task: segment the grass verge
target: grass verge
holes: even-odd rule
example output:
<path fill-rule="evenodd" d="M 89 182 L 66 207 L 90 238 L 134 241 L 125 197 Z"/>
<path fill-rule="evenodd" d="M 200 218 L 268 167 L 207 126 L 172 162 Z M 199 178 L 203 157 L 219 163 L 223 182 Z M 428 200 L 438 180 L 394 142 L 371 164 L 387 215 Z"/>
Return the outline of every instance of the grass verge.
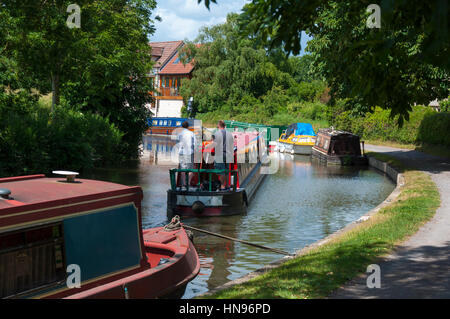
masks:
<path fill-rule="evenodd" d="M 216 298 L 220 299 L 237 298 L 291 298 L 296 299 L 325 297 L 351 279 L 366 271 L 366 267 L 377 259 L 389 253 L 393 247 L 412 235 L 427 221 L 433 216 L 440 203 L 439 193 L 436 186 L 428 175 L 422 172 L 407 169 L 397 160 L 386 155 L 375 153 L 369 153 L 374 157 L 387 162 L 404 173 L 405 179 L 405 184 L 399 196 L 393 203 L 385 207 L 366 221 L 354 228 L 320 247 L 314 248 L 303 255 L 288 261 L 282 265 L 244 283 L 202 298 Z"/>

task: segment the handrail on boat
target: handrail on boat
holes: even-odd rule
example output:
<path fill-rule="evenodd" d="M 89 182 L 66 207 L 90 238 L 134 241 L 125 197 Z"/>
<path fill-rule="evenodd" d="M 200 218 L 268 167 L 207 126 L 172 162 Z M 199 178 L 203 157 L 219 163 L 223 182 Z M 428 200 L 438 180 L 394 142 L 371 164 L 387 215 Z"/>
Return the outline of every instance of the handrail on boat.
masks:
<path fill-rule="evenodd" d="M 212 174 L 230 174 L 234 177 L 232 186 L 234 191 L 236 191 L 236 186 L 238 170 L 222 169 L 181 169 L 175 168 L 169 170 L 170 176 L 171 189 L 174 191 L 176 190 L 176 182 L 175 173 L 185 173 L 185 181 L 188 191 L 189 189 L 189 173 L 198 173 L 198 183 L 197 185 L 199 189 L 201 185 L 200 180 L 200 173 L 208 173 L 208 190 L 212 192 Z"/>

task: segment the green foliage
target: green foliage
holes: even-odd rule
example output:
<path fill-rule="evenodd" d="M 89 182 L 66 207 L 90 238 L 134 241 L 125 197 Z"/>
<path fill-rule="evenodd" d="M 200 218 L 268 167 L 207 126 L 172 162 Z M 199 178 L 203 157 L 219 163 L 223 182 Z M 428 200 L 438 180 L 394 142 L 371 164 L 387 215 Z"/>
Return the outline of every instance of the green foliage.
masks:
<path fill-rule="evenodd" d="M 66 21 L 68 14 L 65 9 L 73 2 L 67 0 L 45 1 L 23 0 L 25 1 L 7 0 L 2 2 L 0 13 L 0 29 L 9 31 L 0 35 L 0 93 L 6 88 L 19 89 L 37 89 L 43 96 L 52 91 L 52 110 L 56 104 L 66 105 L 85 114 L 94 113 L 108 119 L 124 133 L 121 154 L 127 157 L 137 157 L 142 132 L 146 129 L 147 118 L 151 115 L 145 105 L 152 101 L 149 93 L 152 89 L 152 85 L 146 76 L 152 65 L 148 38 L 154 31 L 152 12 L 156 6 L 155 0 L 115 0 L 111 1 L 91 0 L 81 0 L 77 2 L 81 9 L 81 28 L 67 28 Z"/>
<path fill-rule="evenodd" d="M 417 136 L 417 141 L 420 142 L 438 145 L 446 146 L 450 148 L 450 113 L 447 112 L 443 113 L 427 112 L 429 113 L 425 114 L 418 131 Z"/>
<path fill-rule="evenodd" d="M 189 43 L 182 52 L 182 61 L 194 60 L 195 67 L 192 79 L 183 80 L 180 92 L 185 100 L 193 95 L 196 117 L 204 119 L 216 119 L 219 115 L 226 119 L 237 118 L 254 123 L 264 123 L 271 122 L 278 114 L 278 122 L 283 116 L 283 124 L 292 124 L 292 117 L 296 117 L 300 114 L 292 114 L 288 116 L 280 115 L 299 111 L 287 108 L 292 103 L 311 102 L 319 100 L 327 88 L 324 82 L 313 77 L 309 72 L 312 57 L 307 56 L 299 57 L 288 57 L 279 50 L 268 50 L 258 44 L 258 39 L 243 39 L 239 37 L 238 15 L 232 14 L 227 17 L 227 22 L 216 26 L 203 28 L 195 43 Z"/>
<path fill-rule="evenodd" d="M 23 175 L 35 173 L 48 173 L 55 169 L 66 169 L 80 171 L 98 165 L 111 164 L 122 159 L 120 153 L 122 133 L 116 127 L 107 120 L 96 114 L 79 112 L 58 106 L 52 114 L 48 108 L 42 108 L 37 105 L 37 99 L 33 100 L 21 94 L 15 95 L 11 94 L 7 98 L 9 102 L 3 98 L 0 102 L 0 176 L 8 176 Z M 26 103 L 21 108 L 11 107 L 11 103 L 18 103 L 22 101 Z"/>
<path fill-rule="evenodd" d="M 448 98 L 439 102 L 440 104 L 439 109 L 440 107 L 440 111 L 445 112 L 450 112 L 450 95 Z"/>
<path fill-rule="evenodd" d="M 397 118 L 392 118 L 389 111 L 376 107 L 372 113 L 368 113 L 364 115 L 356 115 L 346 109 L 346 101 L 340 100 L 335 107 L 329 107 L 328 111 L 330 124 L 338 129 L 350 131 L 360 136 L 364 139 L 396 142 L 406 144 L 418 144 L 423 143 L 450 146 L 450 113 L 435 112 L 431 107 L 417 106 L 413 106 L 409 121 L 404 123 L 402 127 L 398 126 Z"/>
<path fill-rule="evenodd" d="M 331 95 L 341 98 L 357 98 L 361 104 L 367 107 L 375 105 L 391 111 L 392 116 L 396 116 L 400 124 L 407 119 L 414 103 L 427 104 L 436 98 L 441 99 L 448 96 L 449 91 L 450 61 L 448 57 L 450 48 L 448 18 L 450 14 L 450 7 L 447 1 L 437 0 L 424 1 L 418 0 L 409 0 L 381 1 L 381 28 L 366 28 L 366 22 L 370 14 L 365 10 L 374 1 L 368 0 L 361 1 L 295 0 L 253 0 L 245 5 L 238 21 L 242 37 L 256 39 L 260 44 L 270 48 L 284 48 L 286 52 L 300 53 L 301 31 L 304 31 L 313 38 L 308 44 L 307 48 L 314 61 L 315 72 L 324 77 L 331 89 Z"/>

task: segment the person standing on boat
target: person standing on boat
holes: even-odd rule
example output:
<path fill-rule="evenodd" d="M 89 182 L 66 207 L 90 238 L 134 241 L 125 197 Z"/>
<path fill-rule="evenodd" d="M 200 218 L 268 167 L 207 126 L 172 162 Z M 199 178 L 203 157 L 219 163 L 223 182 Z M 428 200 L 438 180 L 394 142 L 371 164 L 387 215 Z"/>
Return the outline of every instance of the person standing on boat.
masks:
<path fill-rule="evenodd" d="M 179 147 L 179 169 L 194 169 L 194 158 L 195 140 L 195 136 L 193 132 L 188 129 L 189 124 L 186 120 L 182 124 L 182 130 L 178 134 L 177 138 Z M 181 172 L 180 175 L 181 180 L 181 184 L 187 187 L 185 173 Z M 192 173 L 188 180 L 189 185 L 192 177 Z"/>
<path fill-rule="evenodd" d="M 218 129 L 214 135 L 215 158 L 214 163 L 214 169 L 229 169 L 229 165 L 234 162 L 234 139 L 232 133 L 226 130 L 226 126 L 224 121 L 220 120 L 218 123 L 217 128 Z M 221 184 L 221 190 L 225 189 L 227 182 L 227 174 L 223 173 L 224 174 L 219 174 L 219 180 Z"/>

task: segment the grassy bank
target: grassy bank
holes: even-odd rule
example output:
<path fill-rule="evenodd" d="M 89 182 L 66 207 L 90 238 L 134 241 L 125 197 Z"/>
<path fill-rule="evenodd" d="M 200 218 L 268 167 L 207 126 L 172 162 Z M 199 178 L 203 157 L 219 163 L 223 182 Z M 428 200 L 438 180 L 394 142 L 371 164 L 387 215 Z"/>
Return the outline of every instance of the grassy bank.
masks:
<path fill-rule="evenodd" d="M 366 267 L 380 257 L 390 252 L 392 248 L 413 234 L 428 220 L 433 216 L 440 203 L 439 192 L 429 176 L 424 173 L 406 168 L 398 161 L 386 155 L 370 153 L 374 156 L 389 163 L 404 173 L 405 177 L 405 184 L 399 197 L 391 204 L 382 209 L 368 220 L 360 224 L 348 232 L 317 248 L 313 248 L 303 255 L 288 261 L 279 267 L 272 270 L 247 282 L 219 292 L 206 298 L 319 298 L 325 297 L 354 277 L 366 271 Z"/>

